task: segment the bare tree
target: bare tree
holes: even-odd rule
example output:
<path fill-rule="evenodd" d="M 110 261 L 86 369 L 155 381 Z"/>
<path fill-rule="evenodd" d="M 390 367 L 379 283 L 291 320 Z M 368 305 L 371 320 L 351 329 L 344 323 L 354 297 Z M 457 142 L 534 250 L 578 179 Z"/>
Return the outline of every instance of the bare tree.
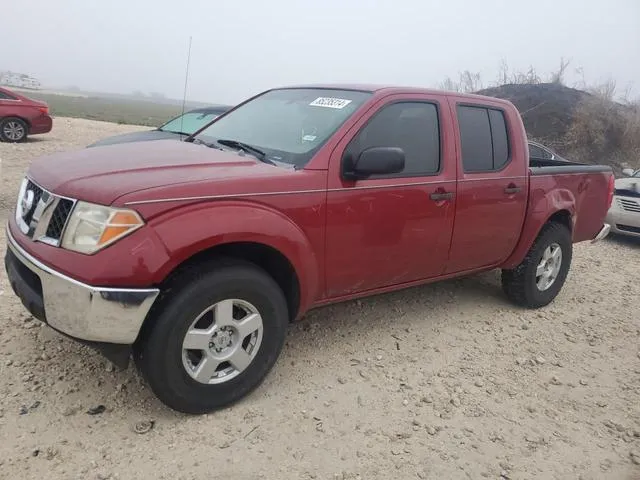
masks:
<path fill-rule="evenodd" d="M 459 73 L 459 80 L 455 81 L 448 77 L 439 84 L 439 88 L 445 90 L 466 93 L 472 93 L 482 89 L 483 85 L 481 78 L 481 74 L 478 72 L 471 72 L 468 70 Z"/>
<path fill-rule="evenodd" d="M 524 72 L 511 72 L 508 65 L 504 59 L 503 59 L 500 64 L 498 71 L 496 86 L 508 84 L 516 84 L 520 85 L 525 84 L 537 84 L 542 83 L 542 79 L 537 73 L 534 67 L 530 66 L 528 70 Z"/>
<path fill-rule="evenodd" d="M 446 77 L 439 85 L 439 89 L 447 91 L 459 92 L 459 85 L 455 82 L 449 77 Z"/>
<path fill-rule="evenodd" d="M 499 66 L 497 80 L 497 85 L 503 85 L 509 83 L 509 68 L 507 63 L 505 59 L 502 59 Z"/>
<path fill-rule="evenodd" d="M 561 56 L 559 68 L 557 71 L 551 73 L 551 82 L 558 84 L 564 84 L 565 77 L 566 71 L 570 63 L 570 60 L 566 60 Z"/>
<path fill-rule="evenodd" d="M 610 102 L 614 102 L 617 89 L 617 85 L 615 80 L 610 79 L 602 83 L 591 87 L 587 91 L 593 95 L 598 97 L 603 100 Z"/>
<path fill-rule="evenodd" d="M 478 72 L 473 73 L 467 70 L 466 70 L 460 74 L 460 82 L 462 87 L 462 91 L 470 93 L 475 92 L 483 88 L 483 85 L 481 79 L 481 74 Z"/>

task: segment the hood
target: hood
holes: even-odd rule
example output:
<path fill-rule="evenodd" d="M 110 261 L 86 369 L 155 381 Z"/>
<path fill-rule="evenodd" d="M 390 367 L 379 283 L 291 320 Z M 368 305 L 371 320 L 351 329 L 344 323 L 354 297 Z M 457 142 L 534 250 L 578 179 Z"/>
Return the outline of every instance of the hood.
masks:
<path fill-rule="evenodd" d="M 155 130 L 126 133 L 105 138 L 87 146 L 88 147 L 92 147 L 109 145 L 132 142 L 147 141 L 168 139 L 181 140 L 184 136 L 177 133 L 164 131 L 155 129 Z"/>
<path fill-rule="evenodd" d="M 615 186 L 616 190 L 626 190 L 640 194 L 640 177 L 627 177 L 623 178 L 615 179 Z"/>
<path fill-rule="evenodd" d="M 231 179 L 262 179 L 266 177 L 286 175 L 289 170 L 264 163 L 249 155 L 244 156 L 199 145 L 171 140 L 161 140 L 150 142 L 135 142 L 59 153 L 38 158 L 33 161 L 29 169 L 29 175 L 36 183 L 58 195 L 108 205 L 123 195 L 148 189 L 187 183 L 205 183 L 202 194 L 211 194 L 211 181 L 227 181 Z"/>

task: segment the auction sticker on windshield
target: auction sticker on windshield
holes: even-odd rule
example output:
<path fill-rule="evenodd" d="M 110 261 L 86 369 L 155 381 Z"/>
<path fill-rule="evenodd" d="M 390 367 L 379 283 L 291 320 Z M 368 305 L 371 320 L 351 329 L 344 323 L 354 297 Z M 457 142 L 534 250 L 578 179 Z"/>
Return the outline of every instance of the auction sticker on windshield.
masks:
<path fill-rule="evenodd" d="M 348 105 L 352 100 L 336 98 L 326 97 L 319 97 L 313 101 L 308 105 L 314 106 L 330 108 L 341 109 Z"/>

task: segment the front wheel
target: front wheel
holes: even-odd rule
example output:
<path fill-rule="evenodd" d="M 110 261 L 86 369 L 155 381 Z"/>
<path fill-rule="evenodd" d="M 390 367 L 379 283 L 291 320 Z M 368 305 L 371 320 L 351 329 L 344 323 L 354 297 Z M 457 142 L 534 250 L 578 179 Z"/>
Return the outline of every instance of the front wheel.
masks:
<path fill-rule="evenodd" d="M 502 286 L 505 293 L 510 300 L 516 304 L 528 308 L 539 308 L 547 305 L 553 301 L 562 289 L 569 271 L 572 258 L 572 240 L 570 230 L 565 226 L 558 223 L 550 223 L 544 227 L 525 258 L 515 269 L 502 271 Z"/>
<path fill-rule="evenodd" d="M 179 280 L 176 290 L 169 298 L 162 299 L 154 319 L 150 318 L 152 324 L 136 347 L 136 361 L 143 375 L 158 398 L 169 407 L 184 413 L 201 414 L 223 407 L 240 399 L 257 387 L 275 364 L 284 343 L 288 321 L 288 312 L 285 297 L 275 281 L 265 272 L 252 264 L 228 262 L 211 264 L 191 272 Z"/>

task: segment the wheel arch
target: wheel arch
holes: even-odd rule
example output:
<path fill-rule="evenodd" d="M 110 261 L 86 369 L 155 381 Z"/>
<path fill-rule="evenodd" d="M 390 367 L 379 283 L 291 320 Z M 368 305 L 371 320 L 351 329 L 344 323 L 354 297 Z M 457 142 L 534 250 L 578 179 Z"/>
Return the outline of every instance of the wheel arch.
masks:
<path fill-rule="evenodd" d="M 567 208 L 560 208 L 548 214 L 546 217 L 538 217 L 538 221 L 530 221 L 526 223 L 521 233 L 521 238 L 513 253 L 501 267 L 503 269 L 511 269 L 516 267 L 525 257 L 537 238 L 538 238 L 545 226 L 551 223 L 557 223 L 566 227 L 572 236 L 574 228 L 575 218 L 571 211 Z"/>
<path fill-rule="evenodd" d="M 296 319 L 300 306 L 300 280 L 292 263 L 282 252 L 271 246 L 260 242 L 244 241 L 231 242 L 219 244 L 206 248 L 195 253 L 184 260 L 170 272 L 160 286 L 161 290 L 172 284 L 185 271 L 196 267 L 200 264 L 212 262 L 218 260 L 229 262 L 248 262 L 262 269 L 273 278 L 285 294 L 289 311 L 290 321 Z"/>
<path fill-rule="evenodd" d="M 537 237 L 544 226 L 550 223 L 558 223 L 565 226 L 572 234 L 574 227 L 574 217 L 571 212 L 567 209 L 561 209 L 550 215 L 548 219 L 541 225 L 537 235 L 535 236 Z"/>
<path fill-rule="evenodd" d="M 168 273 L 166 277 L 158 284 L 161 292 L 142 324 L 135 343 L 136 344 L 146 337 L 153 326 L 155 317 L 158 311 L 163 308 L 163 304 L 170 298 L 171 292 L 192 275 L 202 265 L 212 266 L 216 265 L 249 264 L 259 268 L 272 278 L 283 292 L 287 303 L 289 322 L 295 321 L 299 317 L 301 306 L 301 285 L 299 276 L 292 262 L 281 252 L 275 248 L 264 243 L 254 242 L 234 241 L 236 242 L 223 243 L 208 247 L 196 252 L 184 259 Z"/>
<path fill-rule="evenodd" d="M 0 122 L 2 122 L 6 120 L 7 119 L 14 119 L 14 118 L 22 121 L 26 123 L 29 128 L 31 128 L 32 123 L 31 122 L 28 118 L 18 115 L 9 115 L 1 117 L 0 118 Z"/>

